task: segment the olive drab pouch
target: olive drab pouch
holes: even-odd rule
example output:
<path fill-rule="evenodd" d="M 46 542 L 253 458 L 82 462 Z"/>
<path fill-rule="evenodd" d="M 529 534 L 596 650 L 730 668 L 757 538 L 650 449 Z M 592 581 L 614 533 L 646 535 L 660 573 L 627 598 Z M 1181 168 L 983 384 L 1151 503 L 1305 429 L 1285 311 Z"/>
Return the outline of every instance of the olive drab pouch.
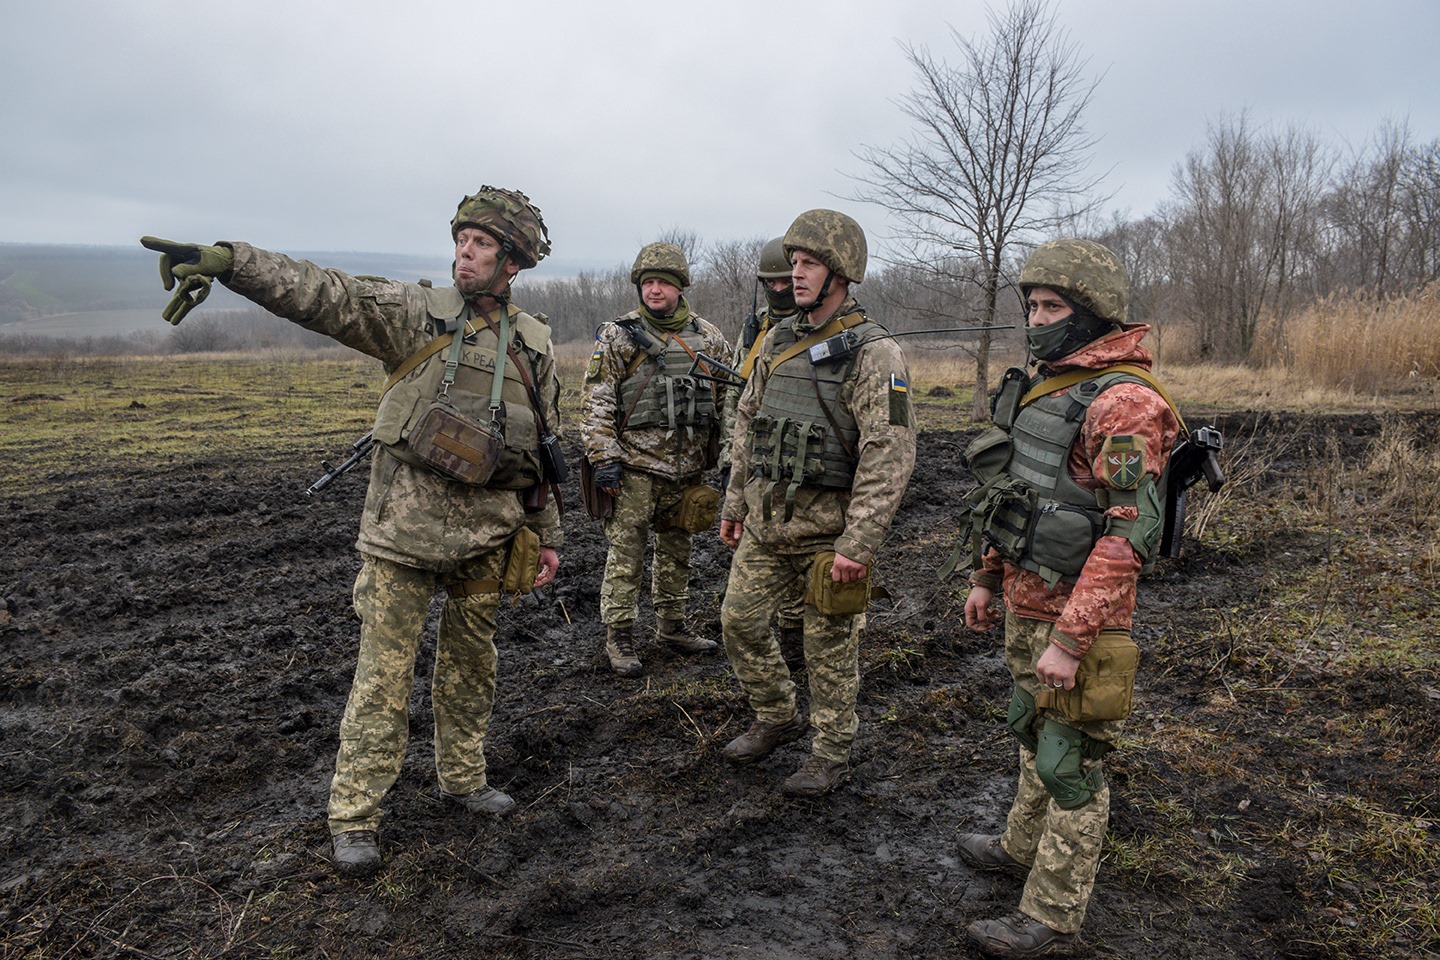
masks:
<path fill-rule="evenodd" d="M 706 484 L 698 484 L 685 488 L 677 505 L 657 519 L 656 528 L 662 530 L 680 530 L 693 534 L 712 528 L 718 516 L 721 496 L 717 489 Z"/>
<path fill-rule="evenodd" d="M 815 555 L 810 568 L 805 598 L 805 602 L 815 607 L 821 614 L 833 616 L 863 614 L 868 607 L 871 590 L 870 571 L 860 580 L 843 584 L 832 579 L 832 568 L 837 554 L 833 551 L 823 551 Z"/>
<path fill-rule="evenodd" d="M 1071 690 L 1042 689 L 1036 697 L 1037 705 L 1057 712 L 1072 723 L 1126 719 L 1132 711 L 1134 686 L 1140 655 L 1139 649 L 1127 631 L 1108 630 L 1101 632 L 1079 665 L 1075 685 Z"/>
<path fill-rule="evenodd" d="M 445 477 L 473 486 L 483 486 L 491 480 L 504 448 L 504 440 L 491 427 L 466 417 L 448 403 L 434 400 L 425 410 L 408 440 L 410 452 L 431 469 Z"/>
<path fill-rule="evenodd" d="M 510 540 L 509 551 L 501 582 L 502 591 L 515 594 L 528 594 L 533 590 L 540 566 L 540 545 L 539 536 L 528 527 L 522 526 Z"/>

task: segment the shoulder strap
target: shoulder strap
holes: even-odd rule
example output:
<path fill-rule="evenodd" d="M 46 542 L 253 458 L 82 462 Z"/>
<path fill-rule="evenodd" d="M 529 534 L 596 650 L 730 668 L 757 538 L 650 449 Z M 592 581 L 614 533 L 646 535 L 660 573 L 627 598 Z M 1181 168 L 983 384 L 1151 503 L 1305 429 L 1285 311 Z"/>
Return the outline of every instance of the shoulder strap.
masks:
<path fill-rule="evenodd" d="M 389 377 L 382 390 L 382 397 L 406 376 L 425 361 L 435 354 L 446 348 L 454 337 L 442 335 L 431 341 L 403 361 Z"/>
<path fill-rule="evenodd" d="M 1146 369 L 1137 365 L 1121 363 L 1098 370 L 1074 370 L 1045 379 L 1034 385 L 1020 400 L 1020 407 L 1025 406 L 1044 396 L 1089 380 L 1112 374 L 1124 374 L 1139 380 L 1156 391 L 1173 411 L 1180 423 L 1181 435 L 1186 435 L 1187 430 L 1178 406 L 1163 385 Z"/>
<path fill-rule="evenodd" d="M 857 311 L 842 317 L 832 319 L 822 327 L 789 347 L 776 357 L 770 364 L 771 370 L 813 346 L 842 331 L 866 322 L 867 318 L 863 312 Z"/>

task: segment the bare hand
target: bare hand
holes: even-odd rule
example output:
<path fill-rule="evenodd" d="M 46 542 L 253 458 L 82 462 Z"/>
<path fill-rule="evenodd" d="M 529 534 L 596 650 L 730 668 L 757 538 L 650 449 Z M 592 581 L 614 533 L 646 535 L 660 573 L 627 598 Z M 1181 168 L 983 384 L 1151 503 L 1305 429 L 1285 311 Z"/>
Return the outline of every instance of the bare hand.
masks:
<path fill-rule="evenodd" d="M 721 519 L 719 535 L 722 542 L 729 546 L 732 550 L 738 547 L 743 531 L 743 522 L 739 521 Z"/>
<path fill-rule="evenodd" d="M 843 583 L 857 582 L 864 579 L 868 570 L 868 566 L 837 553 L 833 562 L 831 576 L 833 581 Z"/>
<path fill-rule="evenodd" d="M 1074 687 L 1080 659 L 1052 642 L 1036 663 L 1036 676 L 1042 687 L 1049 687 L 1055 689 L 1069 689 Z"/>
<path fill-rule="evenodd" d="M 994 592 L 990 587 L 973 586 L 967 598 L 964 611 L 966 626 L 972 630 L 983 631 L 991 629 L 997 622 L 996 612 L 993 606 Z"/>
<path fill-rule="evenodd" d="M 560 560 L 557 551 L 552 548 L 541 546 L 540 551 L 539 568 L 533 588 L 540 588 L 553 582 L 557 575 L 560 564 Z"/>

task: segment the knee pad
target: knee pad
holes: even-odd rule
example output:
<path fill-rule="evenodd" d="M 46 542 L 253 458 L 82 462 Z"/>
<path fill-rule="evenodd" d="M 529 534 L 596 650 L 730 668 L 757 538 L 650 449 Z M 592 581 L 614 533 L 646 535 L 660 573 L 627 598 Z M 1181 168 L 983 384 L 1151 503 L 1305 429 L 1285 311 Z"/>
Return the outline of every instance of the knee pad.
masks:
<path fill-rule="evenodd" d="M 1074 809 L 1086 804 L 1103 785 L 1103 775 L 1099 760 L 1104 751 L 1104 745 L 1092 740 L 1081 731 L 1050 718 L 1046 718 L 1037 738 L 1036 759 L 1037 773 L 1050 794 L 1062 809 Z M 1088 758 L 1096 761 L 1087 773 L 1083 772 L 1083 760 Z"/>
<path fill-rule="evenodd" d="M 1034 696 L 1016 685 L 1008 709 L 1007 726 L 1012 734 L 1028 749 L 1033 752 L 1037 750 L 1037 738 L 1035 732 L 1037 709 Z"/>

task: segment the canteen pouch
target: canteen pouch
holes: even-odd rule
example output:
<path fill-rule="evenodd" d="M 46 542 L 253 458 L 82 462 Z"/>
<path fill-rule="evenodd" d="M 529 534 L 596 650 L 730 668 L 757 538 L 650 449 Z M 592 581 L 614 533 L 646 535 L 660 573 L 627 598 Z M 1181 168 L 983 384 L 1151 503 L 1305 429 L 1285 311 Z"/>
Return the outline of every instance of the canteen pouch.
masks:
<path fill-rule="evenodd" d="M 1141 653 L 1128 632 L 1113 630 L 1101 632 L 1079 665 L 1074 688 L 1069 690 L 1041 689 L 1036 698 L 1037 706 L 1055 711 L 1072 723 L 1127 719 L 1133 708 L 1133 691 Z"/>
<path fill-rule="evenodd" d="M 832 578 L 832 568 L 836 555 L 834 551 L 823 551 L 815 555 L 810 570 L 805 601 L 816 608 L 821 614 L 833 616 L 840 615 L 856 615 L 864 613 L 868 606 L 870 595 L 870 577 L 868 569 L 866 576 L 860 580 L 848 583 L 835 582 Z"/>
<path fill-rule="evenodd" d="M 528 594 L 533 590 L 540 566 L 540 543 L 538 534 L 529 528 L 522 526 L 511 539 L 507 559 L 502 578 L 501 586 L 503 591 L 515 594 Z"/>
<path fill-rule="evenodd" d="M 720 503 L 720 492 L 707 484 L 697 484 L 684 489 L 678 504 L 661 517 L 656 527 L 663 530 L 679 530 L 693 534 L 712 528 L 718 515 Z"/>
<path fill-rule="evenodd" d="M 448 404 L 436 401 L 431 403 L 422 415 L 408 438 L 409 451 L 429 468 L 447 478 L 473 486 L 483 486 L 491 480 L 503 449 L 504 441 L 489 426 L 466 418 Z"/>

